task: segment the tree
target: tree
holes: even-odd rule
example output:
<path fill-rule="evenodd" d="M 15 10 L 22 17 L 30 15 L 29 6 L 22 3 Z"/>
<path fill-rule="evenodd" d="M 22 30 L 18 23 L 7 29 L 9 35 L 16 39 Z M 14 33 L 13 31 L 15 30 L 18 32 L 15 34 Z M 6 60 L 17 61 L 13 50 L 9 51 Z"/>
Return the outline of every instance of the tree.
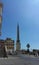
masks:
<path fill-rule="evenodd" d="M 29 53 L 30 44 L 29 43 L 25 46 L 27 47 L 27 52 Z"/>

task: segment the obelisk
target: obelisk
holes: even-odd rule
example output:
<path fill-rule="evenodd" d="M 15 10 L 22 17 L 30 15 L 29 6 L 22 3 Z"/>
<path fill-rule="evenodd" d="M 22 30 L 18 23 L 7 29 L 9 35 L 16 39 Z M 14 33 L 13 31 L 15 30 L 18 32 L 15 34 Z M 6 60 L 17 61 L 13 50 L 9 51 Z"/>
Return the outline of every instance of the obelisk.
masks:
<path fill-rule="evenodd" d="M 17 24 L 17 35 L 16 46 L 16 51 L 19 52 L 21 47 L 20 40 L 20 36 L 19 32 L 20 34 L 19 29 L 19 24 Z"/>

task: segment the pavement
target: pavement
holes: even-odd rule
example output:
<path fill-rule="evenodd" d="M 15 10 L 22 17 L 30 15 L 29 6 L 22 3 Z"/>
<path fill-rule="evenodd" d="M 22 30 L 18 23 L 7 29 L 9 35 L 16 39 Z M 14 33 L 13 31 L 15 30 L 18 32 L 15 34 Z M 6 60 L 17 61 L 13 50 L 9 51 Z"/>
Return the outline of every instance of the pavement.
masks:
<path fill-rule="evenodd" d="M 0 58 L 0 65 L 39 65 L 39 57 L 37 57 L 26 55 L 21 55 L 23 54 L 16 56 L 10 56 L 7 58 Z"/>

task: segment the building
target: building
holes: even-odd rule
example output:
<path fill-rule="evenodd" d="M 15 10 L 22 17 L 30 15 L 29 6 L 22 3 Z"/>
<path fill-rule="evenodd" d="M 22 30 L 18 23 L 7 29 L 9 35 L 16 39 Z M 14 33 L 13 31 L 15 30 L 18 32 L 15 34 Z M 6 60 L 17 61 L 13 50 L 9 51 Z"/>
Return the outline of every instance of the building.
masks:
<path fill-rule="evenodd" d="M 7 53 L 9 54 L 14 52 L 14 40 L 10 39 L 12 38 L 7 38 L 5 41 L 5 48 Z"/>
<path fill-rule="evenodd" d="M 16 46 L 16 52 L 20 51 L 21 47 L 19 35 L 19 24 L 17 24 L 17 35 Z"/>
<path fill-rule="evenodd" d="M 9 54 L 15 53 L 14 52 L 14 40 L 13 40 L 10 38 L 6 38 L 6 40 L 0 39 L 0 57 L 5 57 Z"/>
<path fill-rule="evenodd" d="M 39 54 L 39 49 L 33 49 L 33 51 L 34 55 L 38 56 Z"/>
<path fill-rule="evenodd" d="M 0 57 L 6 57 L 7 55 L 5 48 L 4 40 L 0 39 Z"/>

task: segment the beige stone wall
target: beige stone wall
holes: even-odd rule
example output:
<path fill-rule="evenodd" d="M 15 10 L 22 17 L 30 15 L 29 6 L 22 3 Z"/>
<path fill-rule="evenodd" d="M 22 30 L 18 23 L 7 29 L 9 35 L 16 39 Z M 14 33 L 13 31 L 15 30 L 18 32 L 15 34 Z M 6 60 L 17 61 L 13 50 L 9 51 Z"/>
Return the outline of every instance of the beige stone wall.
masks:
<path fill-rule="evenodd" d="M 19 51 L 21 47 L 19 46 L 21 46 L 19 41 L 18 43 L 17 41 L 16 46 L 16 51 Z"/>

